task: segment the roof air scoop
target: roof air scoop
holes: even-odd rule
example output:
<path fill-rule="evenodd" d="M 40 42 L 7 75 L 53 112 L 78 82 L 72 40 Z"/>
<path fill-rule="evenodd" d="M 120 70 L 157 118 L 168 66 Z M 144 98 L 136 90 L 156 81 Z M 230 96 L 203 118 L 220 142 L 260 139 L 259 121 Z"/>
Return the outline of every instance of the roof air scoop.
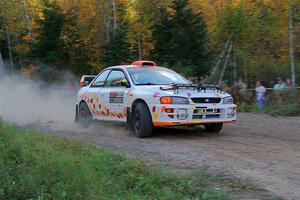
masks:
<path fill-rule="evenodd" d="M 150 66 L 155 67 L 156 65 L 156 63 L 152 61 L 136 61 L 132 63 L 132 65 L 137 66 Z"/>

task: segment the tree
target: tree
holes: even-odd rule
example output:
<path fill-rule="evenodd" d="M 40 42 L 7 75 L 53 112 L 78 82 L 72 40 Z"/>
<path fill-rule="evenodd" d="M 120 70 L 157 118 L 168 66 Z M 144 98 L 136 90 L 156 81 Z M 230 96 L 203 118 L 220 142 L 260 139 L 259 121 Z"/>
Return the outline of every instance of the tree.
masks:
<path fill-rule="evenodd" d="M 207 71 L 208 52 L 206 47 L 207 43 L 207 39 L 206 24 L 201 14 L 199 13 L 194 13 L 189 6 L 189 0 L 174 0 L 169 8 L 169 13 L 162 6 L 161 19 L 155 27 L 154 34 L 155 45 L 154 52 L 157 58 L 160 62 L 165 63 L 169 66 L 180 66 L 181 71 L 196 77 L 204 76 Z M 187 66 L 184 68 L 181 66 Z"/>
<path fill-rule="evenodd" d="M 46 1 L 45 4 L 45 8 L 43 11 L 43 16 L 41 16 L 36 20 L 40 27 L 40 32 L 39 30 L 40 35 L 37 42 L 33 45 L 32 56 L 39 58 L 43 61 L 47 63 L 60 64 L 64 63 L 65 50 L 65 46 L 63 41 L 61 38 L 62 29 L 64 24 L 64 16 L 60 8 L 57 4 Z"/>
<path fill-rule="evenodd" d="M 294 46 L 294 24 L 293 20 L 294 14 L 294 7 L 293 0 L 289 0 L 289 10 L 288 25 L 289 43 L 289 55 L 290 59 L 291 73 L 292 86 L 295 87 L 296 81 L 295 63 Z"/>
<path fill-rule="evenodd" d="M 123 10 L 122 12 L 120 6 L 119 9 L 118 24 L 115 30 L 110 32 L 109 41 L 106 41 L 102 47 L 102 53 L 101 51 L 100 61 L 105 67 L 123 64 L 128 64 L 131 60 L 132 55 L 131 52 L 130 45 L 128 41 L 128 37 L 129 27 L 128 21 L 124 18 L 125 14 Z"/>

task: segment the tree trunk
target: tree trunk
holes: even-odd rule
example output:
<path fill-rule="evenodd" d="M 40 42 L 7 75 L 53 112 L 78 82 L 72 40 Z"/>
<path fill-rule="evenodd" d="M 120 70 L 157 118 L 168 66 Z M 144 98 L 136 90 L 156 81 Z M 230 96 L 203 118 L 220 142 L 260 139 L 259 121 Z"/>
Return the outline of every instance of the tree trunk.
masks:
<path fill-rule="evenodd" d="M 138 31 L 138 39 L 137 44 L 138 46 L 139 60 L 142 60 L 142 52 L 141 41 L 140 34 Z"/>
<path fill-rule="evenodd" d="M 247 86 L 248 84 L 248 76 L 247 63 L 247 59 L 245 59 L 244 64 L 244 79 Z"/>
<path fill-rule="evenodd" d="M 237 81 L 237 61 L 235 51 L 235 47 L 233 50 L 233 83 L 235 84 Z"/>
<path fill-rule="evenodd" d="M 107 15 L 105 12 L 104 6 L 102 1 L 101 0 L 97 0 L 97 4 L 100 15 L 100 17 L 102 21 L 104 27 L 106 39 L 107 44 L 110 40 L 110 14 Z"/>
<path fill-rule="evenodd" d="M 29 13 L 28 14 L 28 9 L 27 5 L 26 0 L 21 1 L 23 2 L 24 17 L 28 33 L 28 35 L 30 35 L 32 41 L 34 42 L 33 31 L 30 20 Z"/>
<path fill-rule="evenodd" d="M 295 63 L 294 50 L 294 39 L 293 16 L 293 0 L 289 0 L 289 11 L 288 26 L 289 44 L 289 54 L 290 60 L 291 72 L 291 76 L 292 86 L 295 87 L 296 81 Z"/>
<path fill-rule="evenodd" d="M 14 69 L 14 65 L 13 61 L 12 52 L 11 40 L 8 29 L 8 27 L 5 17 L 4 20 L 4 24 L 6 36 L 8 48 L 9 57 L 9 61 L 11 69 L 12 72 Z"/>
<path fill-rule="evenodd" d="M 210 83 L 212 78 L 214 74 L 218 68 L 220 64 L 223 59 L 223 58 L 225 54 L 227 50 L 228 52 L 228 47 L 231 42 L 231 36 L 226 42 L 223 50 L 219 57 L 217 59 L 216 65 L 214 67 L 208 80 L 208 83 Z"/>
<path fill-rule="evenodd" d="M 220 78 L 218 84 L 221 85 L 222 83 L 226 68 L 227 68 L 228 63 L 231 53 L 233 45 L 231 42 L 227 53 L 226 59 L 224 63 Z"/>
<path fill-rule="evenodd" d="M 113 28 L 116 29 L 117 27 L 117 16 L 116 5 L 115 0 L 111 0 L 111 2 L 113 9 L 114 24 Z"/>
<path fill-rule="evenodd" d="M 4 75 L 5 71 L 3 59 L 1 51 L 0 52 L 0 77 Z"/>

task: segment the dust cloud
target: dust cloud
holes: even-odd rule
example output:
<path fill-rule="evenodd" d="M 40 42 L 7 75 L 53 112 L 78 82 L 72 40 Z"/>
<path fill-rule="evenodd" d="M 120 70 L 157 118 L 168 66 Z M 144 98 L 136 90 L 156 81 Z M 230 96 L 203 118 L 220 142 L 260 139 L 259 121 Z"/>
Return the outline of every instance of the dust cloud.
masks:
<path fill-rule="evenodd" d="M 74 87 L 75 83 L 65 83 L 54 85 L 49 85 L 41 81 L 35 81 L 16 75 L 11 75 L 0 78 L 0 117 L 5 121 L 19 125 L 42 124 L 55 124 L 59 126 L 74 125 L 75 107 L 77 87 Z M 79 85 L 78 81 L 76 85 Z"/>

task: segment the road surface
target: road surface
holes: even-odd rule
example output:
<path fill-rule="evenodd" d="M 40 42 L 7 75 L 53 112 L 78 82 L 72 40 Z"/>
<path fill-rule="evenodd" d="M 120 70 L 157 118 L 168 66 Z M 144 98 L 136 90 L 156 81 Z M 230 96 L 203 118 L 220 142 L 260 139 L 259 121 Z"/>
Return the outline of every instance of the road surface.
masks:
<path fill-rule="evenodd" d="M 86 130 L 81 130 L 77 127 L 71 126 L 67 128 L 49 123 L 47 127 L 48 131 L 60 135 L 79 139 L 119 152 L 153 162 L 158 162 L 166 165 L 174 169 L 185 172 L 202 167 L 219 174 L 232 176 L 244 180 L 250 180 L 256 185 L 266 190 L 273 195 L 279 195 L 287 199 L 300 199 L 300 117 L 280 117 L 274 118 L 267 115 L 263 115 L 244 113 L 240 113 L 238 122 L 234 124 L 226 124 L 222 132 L 217 134 L 206 133 L 198 129 L 158 129 L 152 138 L 142 139 L 137 138 L 121 124 L 107 123 L 98 123 Z M 264 194 L 259 193 L 248 198 L 264 199 Z"/>

